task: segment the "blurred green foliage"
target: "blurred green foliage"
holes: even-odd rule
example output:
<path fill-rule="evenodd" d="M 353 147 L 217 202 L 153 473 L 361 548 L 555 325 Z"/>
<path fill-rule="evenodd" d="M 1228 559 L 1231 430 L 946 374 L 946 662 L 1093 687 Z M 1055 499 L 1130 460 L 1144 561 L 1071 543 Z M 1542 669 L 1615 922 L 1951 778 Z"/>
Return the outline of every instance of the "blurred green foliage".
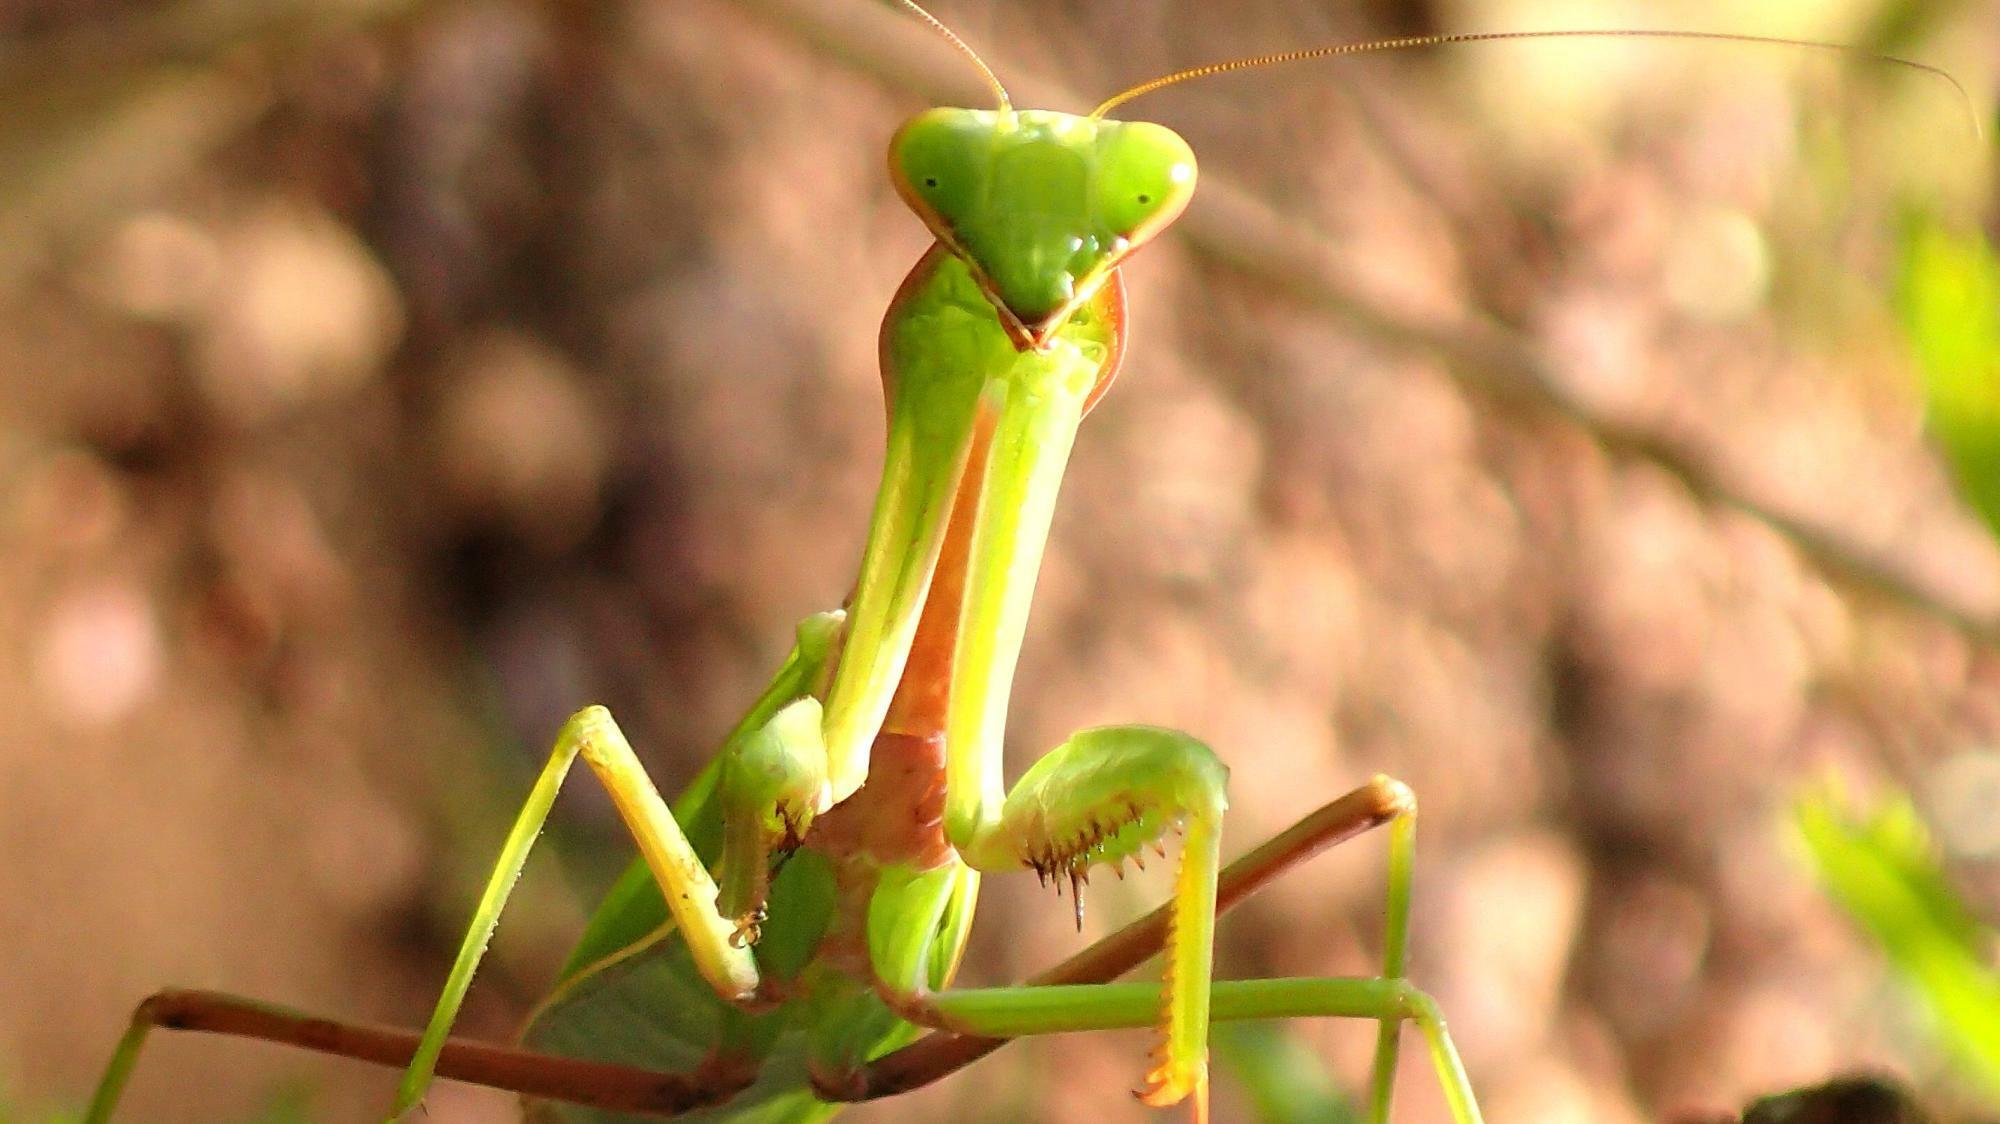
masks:
<path fill-rule="evenodd" d="M 1256 1119 L 1263 1124 L 1359 1124 L 1362 1118 L 1329 1071 L 1326 1062 L 1284 1025 L 1268 1021 L 1215 1024 L 1211 1031 L 1211 1047 L 1218 1065 L 1237 1080 L 1250 1100 Z"/>
<path fill-rule="evenodd" d="M 1828 784 L 1811 791 L 1797 803 L 1795 820 L 1819 879 L 1832 898 L 1864 929 L 1930 1012 L 1945 1052 L 1982 1097 L 2000 1104 L 2000 973 L 1989 963 L 1997 934 L 1978 920 L 1946 878 L 1936 846 L 1913 804 L 1905 797 L 1888 797 L 1871 810 L 1856 810 L 1837 787 Z"/>
<path fill-rule="evenodd" d="M 1807 793 L 1796 806 L 1796 822 L 1819 878 L 1833 899 L 1858 923 L 1912 988 L 1931 1016 L 1945 1054 L 1989 1103 L 2000 1104 L 2000 971 L 1992 965 L 1997 933 L 1979 920 L 1946 878 L 1939 852 L 1912 801 L 1899 794 L 1868 810 L 1855 809 L 1831 784 Z M 1919 370 L 1929 429 L 1949 463 L 1967 500 L 2000 535 L 2000 260 L 1981 231 L 1955 231 L 1929 213 L 1918 213 L 1905 226 L 1897 288 L 1897 308 Z"/>
<path fill-rule="evenodd" d="M 1900 793 L 1867 810 L 1855 808 L 1833 783 L 1809 790 L 1795 805 L 1795 820 L 1819 879 L 1830 896 L 1866 932 L 1930 1013 L 1940 1044 L 1973 1089 L 1991 1104 L 2000 1107 L 2000 970 L 1991 965 L 2000 935 L 1983 923 L 1946 878 L 1938 849 L 1914 804 Z M 1916 213 L 1904 228 L 1896 290 L 1898 314 L 1920 371 L 1928 427 L 1949 463 L 1965 498 L 2000 537 L 2000 258 L 1980 231 L 1956 231 L 1929 213 Z M 1282 1029 L 1257 1023 L 1216 1028 L 1216 1060 L 1242 1084 L 1262 1122 L 1358 1120 L 1319 1059 Z M 1834 1085 L 1767 1097 L 1747 1110 L 1745 1120 L 1818 1119 L 1799 1106 Z M 1907 1109 L 1917 1120 L 1922 1114 L 1911 1100 Z"/>
<path fill-rule="evenodd" d="M 1956 473 L 1963 493 L 1996 531 L 2000 533 L 2000 264 L 1986 238 L 1977 232 L 1955 233 L 1928 215 L 1910 221 L 1903 246 L 1897 306 L 1920 368 L 1930 427 Z"/>

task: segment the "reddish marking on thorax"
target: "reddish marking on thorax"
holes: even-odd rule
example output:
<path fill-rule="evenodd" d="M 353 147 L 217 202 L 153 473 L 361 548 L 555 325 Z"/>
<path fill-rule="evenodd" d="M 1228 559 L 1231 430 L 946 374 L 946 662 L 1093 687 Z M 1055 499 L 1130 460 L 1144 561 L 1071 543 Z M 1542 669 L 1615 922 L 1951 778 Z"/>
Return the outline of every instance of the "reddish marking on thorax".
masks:
<path fill-rule="evenodd" d="M 941 551 L 901 680 L 871 751 L 867 782 L 848 799 L 818 818 L 812 830 L 812 845 L 838 860 L 865 859 L 876 863 L 905 862 L 928 869 L 953 861 L 954 851 L 942 832 L 945 794 L 945 735 L 952 671 L 973 528 L 995 419 L 983 410 L 975 421 L 965 466 L 954 500 Z M 1112 320 L 1111 352 L 1086 403 L 1086 414 L 1110 385 L 1122 361 L 1125 297 L 1122 277 L 1114 271 L 1095 300 L 1099 311 Z M 887 339 L 904 302 L 920 288 L 948 252 L 941 244 L 933 246 L 906 277 L 885 319 L 881 354 L 885 397 L 896 393 Z"/>
<path fill-rule="evenodd" d="M 867 782 L 850 798 L 821 816 L 814 826 L 814 843 L 832 855 L 869 858 L 877 863 L 908 862 L 925 869 L 950 863 L 955 853 L 942 832 L 945 797 L 945 729 L 952 665 L 976 502 L 993 421 L 983 414 L 976 422 L 967 467 L 958 488 L 939 559 L 902 676 L 871 751 Z"/>

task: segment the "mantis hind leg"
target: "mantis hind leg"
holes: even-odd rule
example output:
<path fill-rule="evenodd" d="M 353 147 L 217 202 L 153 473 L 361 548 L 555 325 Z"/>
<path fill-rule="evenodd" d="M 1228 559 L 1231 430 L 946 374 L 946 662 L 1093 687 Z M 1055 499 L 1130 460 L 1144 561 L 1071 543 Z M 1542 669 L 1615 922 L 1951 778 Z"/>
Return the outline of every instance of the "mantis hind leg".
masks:
<path fill-rule="evenodd" d="M 389 1117 L 397 1121 L 421 1102 L 446 1049 L 449 1032 L 513 888 L 571 766 L 580 755 L 606 787 L 659 884 L 675 922 L 704 978 L 727 1000 L 746 1002 L 755 998 L 761 978 L 750 950 L 734 937 L 737 925 L 716 911 L 717 886 L 607 710 L 589 706 L 569 719 L 505 842 L 425 1031 L 402 1046 L 403 1033 L 345 1026 L 255 1002 L 206 993 L 164 992 L 141 1004 L 94 1095 L 89 1121 L 108 1120 L 151 1026 L 190 1027 L 278 1041 L 407 1067 Z"/>
<path fill-rule="evenodd" d="M 474 914 L 432 1016 L 410 1060 L 390 1116 L 397 1120 L 419 1103 L 432 1078 L 437 1059 L 510 894 L 573 762 L 580 755 L 603 783 L 663 891 L 664 898 L 701 974 L 724 999 L 747 1002 L 755 997 L 761 978 L 750 950 L 734 938 L 736 925 L 716 910 L 717 886 L 607 710 L 588 706 L 565 723 L 550 758 L 510 832 Z"/>
<path fill-rule="evenodd" d="M 166 990 L 140 1003 L 83 1118 L 86 1124 L 107 1124 L 150 1032 L 158 1027 L 262 1040 L 388 1066 L 406 1066 L 419 1049 L 420 1035 L 415 1031 L 335 1021 L 246 998 L 209 991 Z M 442 1043 L 434 1061 L 437 1075 L 532 1096 L 616 1111 L 673 1114 L 722 1103 L 747 1086 L 755 1073 L 719 1063 L 682 1074 L 651 1071 L 623 1065 L 552 1056 L 498 1045 L 451 1039 Z"/>
<path fill-rule="evenodd" d="M 580 755 L 606 789 L 662 892 L 662 897 L 699 973 L 725 1001 L 748 1004 L 758 1001 L 761 976 L 745 936 L 755 937 L 749 919 L 761 912 L 766 860 L 773 841 L 808 824 L 825 792 L 825 754 L 819 736 L 820 707 L 814 696 L 845 617 L 843 613 L 816 614 L 800 623 L 793 653 L 725 745 L 721 758 L 720 794 L 726 834 L 724 868 L 737 871 L 725 893 L 719 887 L 607 710 L 593 705 L 566 721 L 551 756 L 509 834 L 457 954 L 442 993 L 399 1087 L 391 1119 L 417 1106 L 430 1082 L 435 1062 L 531 848 L 575 759 Z"/>
<path fill-rule="evenodd" d="M 700 974 L 724 1000 L 746 1005 L 760 1001 L 761 977 L 741 919 L 761 908 L 765 860 L 774 837 L 804 829 L 825 786 L 816 692 L 840 634 L 843 612 L 815 614 L 801 623 L 793 652 L 725 745 L 718 781 L 728 852 L 732 847 L 755 872 L 740 875 L 720 904 L 718 886 L 612 718 L 603 707 L 587 707 L 566 721 L 547 763 L 510 830 L 430 1020 L 422 1034 L 329 1021 L 247 999 L 205 992 L 165 991 L 142 1002 L 101 1079 L 86 1119 L 93 1124 L 108 1120 L 152 1027 L 163 1026 L 258 1038 L 407 1068 L 390 1117 L 398 1120 L 418 1104 L 436 1072 L 546 1097 L 595 1104 L 592 1081 L 605 1081 L 613 1091 L 635 1082 L 671 1106 L 691 1095 L 699 1105 L 726 1098 L 742 1086 L 735 1073 L 720 1065 L 687 1077 L 592 1063 L 448 1040 L 449 1032 L 514 886 L 574 761 L 580 756 L 607 789 L 654 879 Z M 726 915 L 720 907 L 734 900 L 742 911 Z"/>
<path fill-rule="evenodd" d="M 402 1045 L 401 1032 L 349 1027 L 251 1001 L 205 993 L 163 992 L 142 1004 L 101 1080 L 87 1120 L 107 1121 L 152 1026 L 187 1027 L 278 1041 L 407 1067 L 389 1117 L 399 1119 L 420 1103 L 448 1047 L 448 1034 L 527 857 L 575 760 L 581 756 L 606 787 L 661 889 L 675 924 L 702 975 L 722 998 L 739 1004 L 757 1001 L 761 979 L 752 951 L 739 936 L 740 924 L 717 909 L 718 887 L 607 710 L 589 706 L 565 723 L 550 757 L 508 835 L 425 1030 Z M 753 754 L 768 732 L 801 725 L 787 716 L 803 712 L 806 727 L 817 727 L 818 704 L 808 697 L 780 705 L 759 707 L 746 722 Z M 785 673 L 768 696 L 789 694 Z M 754 808 L 735 810 L 738 816 L 754 815 Z"/>

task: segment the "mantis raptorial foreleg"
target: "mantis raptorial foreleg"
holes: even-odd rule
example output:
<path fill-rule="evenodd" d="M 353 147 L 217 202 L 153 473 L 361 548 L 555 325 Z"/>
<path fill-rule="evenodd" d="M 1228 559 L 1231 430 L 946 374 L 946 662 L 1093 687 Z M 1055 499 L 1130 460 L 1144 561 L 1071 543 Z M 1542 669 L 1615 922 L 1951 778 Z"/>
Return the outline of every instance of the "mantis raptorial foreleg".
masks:
<path fill-rule="evenodd" d="M 1365 785 L 1325 805 L 1226 866 L 1219 880 L 1215 906 L 1220 916 L 1285 873 L 1328 848 L 1414 812 L 1414 798 L 1405 784 L 1379 775 Z M 939 1031 L 870 1063 L 840 1088 L 821 1090 L 830 1099 L 853 1101 L 878 1099 L 919 1088 L 971 1064 L 1006 1044 L 1006 1038 Z M 1109 981 L 1138 966 L 1162 947 L 1173 919 L 1171 902 L 1027 981 L 1027 986 L 1055 986 Z M 1408 861 L 1401 865 L 1407 882 Z M 1398 865 L 1392 860 L 1392 880 Z"/>
<path fill-rule="evenodd" d="M 1148 1074 L 1146 1100 L 1169 1105 L 1190 1095 L 1205 1096 L 1208 1005 L 1222 814 L 1226 806 L 1227 769 L 1207 746 L 1186 734 L 1154 727 L 1122 726 L 1082 731 L 1040 759 L 1008 794 L 997 818 L 975 830 L 961 851 L 969 865 L 984 871 L 1015 870 L 1026 864 L 1044 878 L 1068 879 L 1081 923 L 1081 886 L 1093 864 L 1120 865 L 1172 830 L 1183 831 L 1182 853 L 1175 882 L 1164 989 L 1164 1036 L 1157 1066 Z M 1162 1014 L 1157 995 L 1153 1016 Z"/>
<path fill-rule="evenodd" d="M 1056 865 L 1055 876 L 1076 881 L 1090 862 L 1118 855 L 1120 841 L 1149 842 L 1161 821 L 1185 815 L 1189 829 L 1173 901 L 1144 921 L 1025 986 L 927 993 L 905 984 L 910 966 L 877 962 L 907 1018 L 948 1032 L 884 1058 L 858 1077 L 851 1091 L 857 1100 L 915 1087 L 973 1061 L 1008 1038 L 1043 1033 L 1156 1025 L 1161 1020 L 1162 992 L 1152 985 L 1090 985 L 1121 973 L 1165 942 L 1169 963 L 1164 1002 L 1168 1030 L 1159 1068 L 1149 1075 L 1149 1094 L 1172 1095 L 1175 1080 L 1192 1082 L 1180 1092 L 1203 1092 L 1206 1022 L 1216 1020 L 1332 1016 L 1373 1018 L 1381 1022 L 1371 1081 L 1370 1120 L 1387 1121 L 1403 1021 L 1414 1021 L 1424 1035 L 1454 1119 L 1463 1124 L 1481 1119 L 1468 1080 L 1435 1003 L 1404 980 L 1414 862 L 1415 799 L 1403 784 L 1384 777 L 1316 812 L 1211 880 L 1213 835 L 1201 826 L 1220 823 L 1223 769 L 1200 743 L 1174 731 L 1116 726 L 1079 735 L 1042 759 L 1009 795 L 999 825 L 982 835 L 989 850 L 980 857 L 1004 865 L 1007 846 L 1022 850 L 1013 861 L 1049 873 L 1040 840 L 1077 839 L 1072 824 L 1098 822 L 1106 809 L 1124 813 L 1125 834 L 1096 835 L 1097 842 Z M 1380 822 L 1391 826 L 1382 978 L 1208 981 L 1207 956 L 1214 916 L 1305 855 Z"/>

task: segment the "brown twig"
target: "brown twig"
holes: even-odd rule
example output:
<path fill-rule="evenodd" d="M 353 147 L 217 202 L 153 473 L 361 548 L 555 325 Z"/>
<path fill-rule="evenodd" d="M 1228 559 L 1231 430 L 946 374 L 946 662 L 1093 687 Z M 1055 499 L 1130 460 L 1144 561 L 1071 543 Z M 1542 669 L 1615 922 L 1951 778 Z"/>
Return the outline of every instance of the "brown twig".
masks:
<path fill-rule="evenodd" d="M 1179 232 L 1194 248 L 1339 319 L 1381 343 L 1435 354 L 1462 386 L 1507 406 L 1563 419 L 1614 453 L 1654 464 L 1707 502 L 1736 509 L 1770 526 L 1831 577 L 1939 618 L 1981 645 L 2000 647 L 2000 606 L 1980 603 L 1924 579 L 1911 561 L 1887 545 L 1868 543 L 1820 516 L 1772 499 L 1732 473 L 1698 443 L 1641 421 L 1617 417 L 1575 393 L 1524 336 L 1477 312 L 1424 315 L 1392 307 L 1364 292 L 1340 272 L 1332 244 L 1222 175 L 1204 171 L 1201 204 L 1180 221 Z M 856 5 L 829 6 L 812 0 L 736 0 L 824 52 L 892 87 L 935 101 L 967 100 L 976 78 L 895 12 Z M 1090 100 L 1046 81 L 1011 78 L 1023 104 L 1081 108 Z"/>

